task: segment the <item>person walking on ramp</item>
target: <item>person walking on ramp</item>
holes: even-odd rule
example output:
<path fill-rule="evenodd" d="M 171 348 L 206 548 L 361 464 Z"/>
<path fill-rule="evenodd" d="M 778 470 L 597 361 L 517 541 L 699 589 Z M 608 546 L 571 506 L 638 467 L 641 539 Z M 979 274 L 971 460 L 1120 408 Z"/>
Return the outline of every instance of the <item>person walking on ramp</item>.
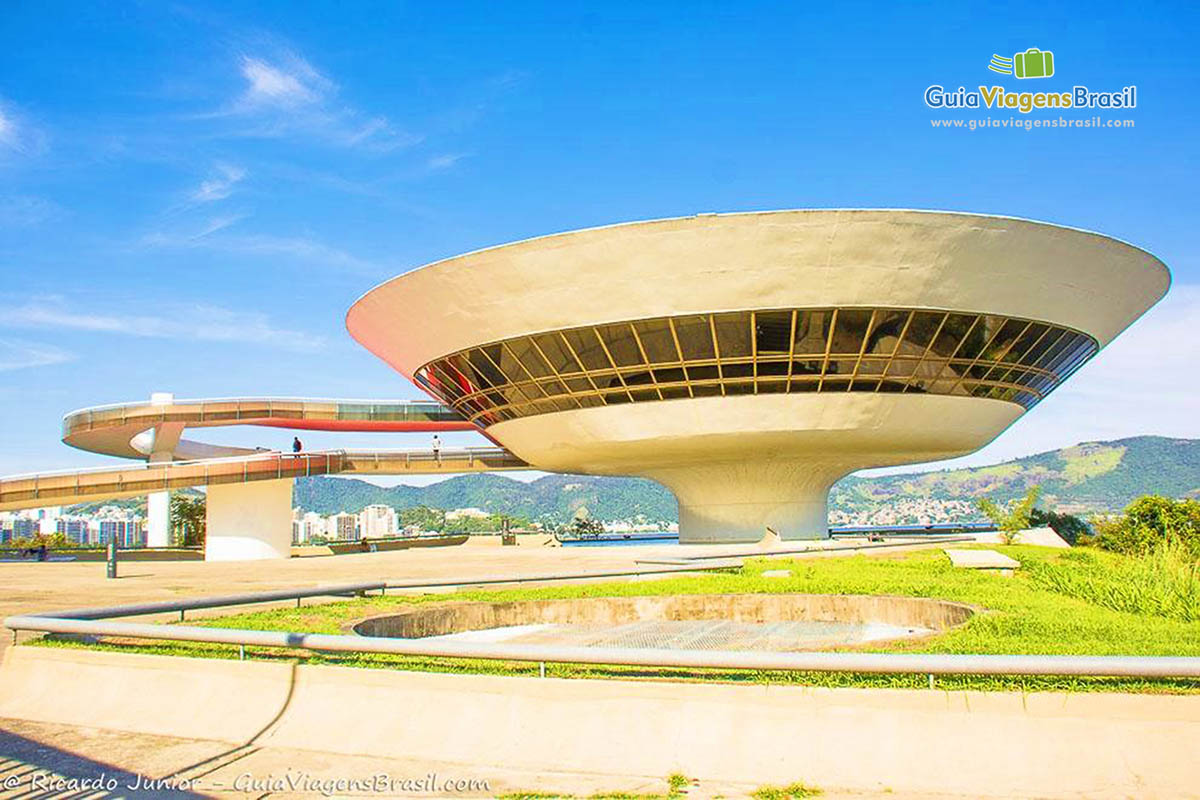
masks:
<path fill-rule="evenodd" d="M 441 453 L 441 439 L 435 434 L 432 441 L 432 451 L 436 462 L 440 467 L 441 463 L 440 451 Z"/>

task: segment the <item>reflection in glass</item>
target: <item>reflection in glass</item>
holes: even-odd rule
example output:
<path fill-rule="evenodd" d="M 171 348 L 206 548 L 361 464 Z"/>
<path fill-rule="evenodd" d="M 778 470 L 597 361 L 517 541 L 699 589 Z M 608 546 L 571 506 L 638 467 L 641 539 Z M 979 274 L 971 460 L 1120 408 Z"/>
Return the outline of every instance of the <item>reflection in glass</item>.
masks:
<path fill-rule="evenodd" d="M 982 397 L 1033 406 L 1097 351 L 1096 341 L 1082 333 L 1046 323 L 994 315 L 900 308 L 831 308 L 823 309 L 773 309 L 663 317 L 541 333 L 472 348 L 431 362 L 415 373 L 419 384 L 464 416 L 483 425 L 536 414 L 625 403 L 752 394 L 831 392 L 917 393 Z"/>

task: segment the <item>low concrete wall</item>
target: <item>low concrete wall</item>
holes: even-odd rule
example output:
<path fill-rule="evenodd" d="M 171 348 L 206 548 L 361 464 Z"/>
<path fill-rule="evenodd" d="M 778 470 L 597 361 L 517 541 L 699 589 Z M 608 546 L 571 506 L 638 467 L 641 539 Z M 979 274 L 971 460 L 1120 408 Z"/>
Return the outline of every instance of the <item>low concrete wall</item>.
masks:
<path fill-rule="evenodd" d="M 489 767 L 659 777 L 676 770 L 703 780 L 760 784 L 802 780 L 825 788 L 1015 798 L 1200 798 L 1200 762 L 1194 756 L 1200 736 L 1200 696 L 1035 693 L 1031 694 L 890 690 L 816 689 L 789 686 L 548 679 L 435 674 L 254 662 L 230 662 L 30 647 L 10 647 L 0 674 L 0 716 L 242 743 L 257 735 L 256 744 L 351 755 L 469 763 L 485 778 Z"/>
<path fill-rule="evenodd" d="M 538 547 L 549 546 L 554 547 L 561 545 L 552 534 L 538 533 L 522 533 L 515 536 L 516 546 Z M 503 547 L 502 537 L 499 533 L 495 534 L 471 534 L 468 541 L 468 545 L 472 546 Z"/>
<path fill-rule="evenodd" d="M 327 545 L 292 545 L 290 552 L 292 557 L 317 557 L 334 555 L 333 550 Z"/>
<path fill-rule="evenodd" d="M 119 562 L 193 561 L 203 560 L 204 556 L 202 551 L 177 548 L 149 549 L 137 548 L 119 549 L 118 558 Z M 75 561 L 92 562 L 107 561 L 107 553 L 102 550 L 52 550 L 52 555 L 71 556 Z"/>
<path fill-rule="evenodd" d="M 424 606 L 411 611 L 366 619 L 353 625 L 353 632 L 368 636 L 414 638 L 533 623 L 617 625 L 641 620 L 721 620 L 750 623 L 805 621 L 878 623 L 943 630 L 963 623 L 976 612 L 966 604 L 923 598 L 880 596 L 796 594 L 702 594 L 694 595 L 589 598 L 508 602 L 461 602 Z"/>
<path fill-rule="evenodd" d="M 1017 532 L 1015 543 L 1020 544 L 1034 545 L 1064 549 L 1068 549 L 1072 546 L 1052 529 L 1048 527 L 1027 529 Z M 1004 543 L 1002 534 L 998 531 L 975 533 L 975 541 L 981 543 L 1000 544 Z"/>
<path fill-rule="evenodd" d="M 422 548 L 457 546 L 464 544 L 469 538 L 466 534 L 432 537 L 395 538 L 378 540 L 362 540 L 354 542 L 334 542 L 327 545 L 332 554 L 361 553 Z"/>
<path fill-rule="evenodd" d="M 269 725 L 288 702 L 293 666 L 285 662 L 245 662 L 148 656 L 41 647 L 17 646 L 7 648 L 0 671 L 0 716 L 101 728 L 242 743 Z"/>

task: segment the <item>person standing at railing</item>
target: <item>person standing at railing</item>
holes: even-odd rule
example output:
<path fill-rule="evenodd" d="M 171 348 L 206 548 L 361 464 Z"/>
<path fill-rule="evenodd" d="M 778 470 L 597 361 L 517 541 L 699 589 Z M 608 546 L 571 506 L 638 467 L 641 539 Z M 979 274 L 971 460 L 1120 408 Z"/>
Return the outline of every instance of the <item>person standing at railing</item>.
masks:
<path fill-rule="evenodd" d="M 295 454 L 299 454 L 302 450 L 303 446 L 301 442 L 298 437 L 294 437 L 292 447 L 292 452 Z"/>
<path fill-rule="evenodd" d="M 432 441 L 432 451 L 436 462 L 439 466 L 441 463 L 440 453 L 441 449 L 441 439 L 435 434 Z"/>

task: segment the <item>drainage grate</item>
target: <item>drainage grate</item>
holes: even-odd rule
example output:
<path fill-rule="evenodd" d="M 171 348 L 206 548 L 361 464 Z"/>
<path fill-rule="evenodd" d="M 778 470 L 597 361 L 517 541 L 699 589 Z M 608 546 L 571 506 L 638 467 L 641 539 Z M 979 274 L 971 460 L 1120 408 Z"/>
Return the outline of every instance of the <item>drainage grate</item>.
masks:
<path fill-rule="evenodd" d="M 674 650 L 741 650 L 783 652 L 861 643 L 875 640 L 908 637 L 928 633 L 928 629 L 869 623 L 853 623 L 798 621 L 756 624 L 716 620 L 687 620 L 683 621 L 642 621 L 617 625 L 544 625 L 532 630 L 527 626 L 515 627 L 508 636 L 502 630 L 494 630 L 492 640 L 526 644 L 546 644 L 614 648 L 640 648 Z"/>

